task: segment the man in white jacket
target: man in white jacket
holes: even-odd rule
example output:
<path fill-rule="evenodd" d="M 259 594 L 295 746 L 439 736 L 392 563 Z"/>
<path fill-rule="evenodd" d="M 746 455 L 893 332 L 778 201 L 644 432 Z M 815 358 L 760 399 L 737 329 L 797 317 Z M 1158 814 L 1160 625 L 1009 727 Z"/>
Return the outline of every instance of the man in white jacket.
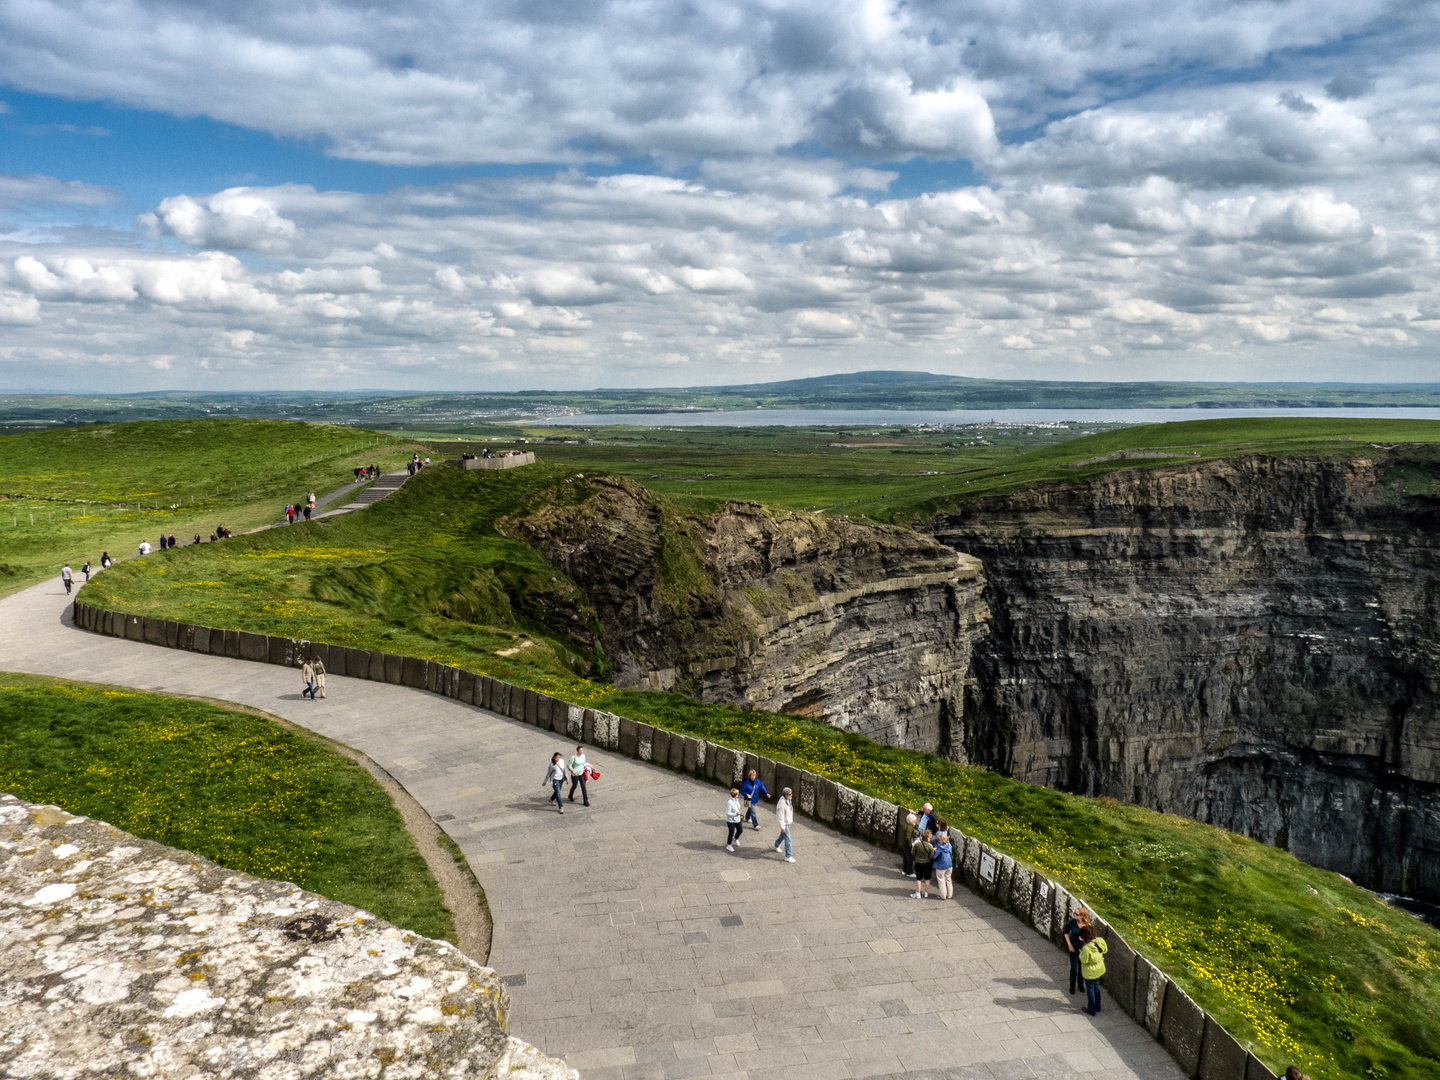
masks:
<path fill-rule="evenodd" d="M 774 848 L 778 853 L 783 845 L 786 862 L 794 863 L 791 835 L 794 818 L 791 788 L 785 787 L 776 803 L 776 817 L 780 830 L 780 834 L 775 843 Z"/>

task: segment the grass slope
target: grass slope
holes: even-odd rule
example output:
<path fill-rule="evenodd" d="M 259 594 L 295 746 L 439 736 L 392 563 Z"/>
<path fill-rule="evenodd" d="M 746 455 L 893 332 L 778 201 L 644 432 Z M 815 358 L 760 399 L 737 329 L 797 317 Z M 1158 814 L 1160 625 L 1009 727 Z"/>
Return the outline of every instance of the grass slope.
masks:
<path fill-rule="evenodd" d="M 218 523 L 239 531 L 279 520 L 282 507 L 313 490 L 321 496 L 351 481 L 354 466 L 372 463 L 395 467 L 418 446 L 395 437 L 346 427 L 278 421 L 230 420 L 182 420 L 127 423 L 0 436 L 0 592 L 55 574 L 67 559 L 77 569 L 87 559 L 96 565 L 103 550 L 117 558 L 131 553 L 143 538 L 154 544 L 162 531 L 186 543 L 196 532 L 208 537 Z"/>
<path fill-rule="evenodd" d="M 198 701 L 107 686 L 0 672 L 0 790 L 30 801 L 55 804 L 170 846 L 193 851 L 227 867 L 261 877 L 292 882 L 333 899 L 366 909 L 397 925 L 431 937 L 455 941 L 453 925 L 435 881 L 388 796 L 365 769 L 316 742 L 258 716 Z"/>
<path fill-rule="evenodd" d="M 130 563 L 88 585 L 85 599 L 116 609 L 425 656 L 510 679 L 576 702 L 784 760 L 905 806 L 929 800 L 960 827 L 1061 881 L 1091 903 L 1274 1068 L 1297 1060 L 1317 1079 L 1361 1076 L 1433 1077 L 1440 1068 L 1440 933 L 1332 874 L 1314 869 L 1280 851 L 1213 828 L 1108 801 L 1074 797 L 911 751 L 884 746 L 799 718 L 706 705 L 673 694 L 629 692 L 577 677 L 578 667 L 599 662 L 574 635 L 566 612 L 584 617 L 586 606 L 572 584 L 523 545 L 501 536 L 496 522 L 540 499 L 567 498 L 566 468 L 545 464 L 499 473 L 437 469 L 420 475 L 394 497 L 361 514 Z M 1073 451 L 1073 445 L 1044 467 L 1112 451 L 1114 443 Z M 1214 453 L 1233 452 L 1238 432 L 1212 432 Z M 1171 435 L 1140 432 L 1141 447 Z M 504 657 L 524 639 L 536 644 Z"/>

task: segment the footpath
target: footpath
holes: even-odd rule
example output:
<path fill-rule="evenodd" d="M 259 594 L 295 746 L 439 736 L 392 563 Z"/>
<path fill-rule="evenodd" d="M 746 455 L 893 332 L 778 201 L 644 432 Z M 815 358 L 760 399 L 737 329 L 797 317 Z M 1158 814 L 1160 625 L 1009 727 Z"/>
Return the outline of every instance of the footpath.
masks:
<path fill-rule="evenodd" d="M 0 668 L 222 699 L 268 711 L 362 751 L 391 772 L 460 846 L 486 892 L 495 925 L 490 964 L 506 979 L 512 999 L 509 1032 L 580 1069 L 586 1080 L 717 1077 L 739 1080 L 841 1080 L 845 1078 L 1177 1080 L 1184 1075 L 1166 1051 L 1112 1002 L 1093 1020 L 1066 991 L 1068 961 L 1052 944 L 1008 913 L 957 887 L 955 900 L 910 900 L 894 854 L 801 820 L 795 827 L 797 864 L 787 864 L 772 852 L 772 816 L 762 809 L 760 832 L 747 830 L 735 856 L 725 852 L 722 789 L 653 764 L 590 751 L 603 779 L 591 786 L 591 806 L 557 814 L 541 781 L 550 754 L 571 749 L 559 735 L 408 686 L 331 675 L 323 701 L 302 700 L 299 672 L 290 668 L 163 648 L 78 630 L 58 579 L 0 600 Z"/>

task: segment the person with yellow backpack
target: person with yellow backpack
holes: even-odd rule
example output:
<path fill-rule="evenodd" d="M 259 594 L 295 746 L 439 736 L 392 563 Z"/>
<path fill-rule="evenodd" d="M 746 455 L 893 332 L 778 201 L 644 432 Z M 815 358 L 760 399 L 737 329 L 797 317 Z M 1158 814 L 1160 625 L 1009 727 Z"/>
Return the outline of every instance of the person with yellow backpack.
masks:
<path fill-rule="evenodd" d="M 1106 973 L 1105 956 L 1108 952 L 1107 942 L 1097 936 L 1093 926 L 1087 924 L 1081 928 L 1080 936 L 1082 943 L 1080 954 L 1081 975 L 1085 983 L 1087 1004 L 1085 1010 L 1091 1017 L 1101 1012 L 1100 981 Z"/>

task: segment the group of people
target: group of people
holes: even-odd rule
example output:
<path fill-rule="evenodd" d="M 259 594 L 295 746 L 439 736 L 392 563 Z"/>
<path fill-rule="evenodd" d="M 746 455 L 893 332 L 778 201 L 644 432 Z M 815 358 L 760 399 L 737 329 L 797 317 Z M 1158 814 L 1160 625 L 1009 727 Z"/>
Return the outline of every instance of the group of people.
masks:
<path fill-rule="evenodd" d="M 1062 934 L 1070 961 L 1070 994 L 1075 996 L 1082 984 L 1086 997 L 1085 1012 L 1093 1017 L 1101 1011 L 1100 982 L 1106 972 L 1105 957 L 1108 952 L 1108 942 L 1098 936 L 1088 909 L 1082 906 L 1075 910 L 1063 928 Z"/>
<path fill-rule="evenodd" d="M 906 877 L 915 879 L 916 886 L 910 897 L 918 900 L 928 898 L 931 881 L 935 882 L 936 898 L 948 899 L 953 897 L 954 850 L 949 835 L 947 822 L 936 814 L 932 805 L 926 802 L 919 815 L 911 814 L 907 816 L 906 831 L 901 847 L 902 869 Z"/>
<path fill-rule="evenodd" d="M 726 850 L 734 852 L 747 822 L 752 825 L 752 830 L 759 831 L 757 806 L 761 798 L 770 797 L 770 792 L 759 778 L 756 770 L 751 770 L 739 788 L 732 788 L 726 807 L 727 835 Z M 776 801 L 775 814 L 779 832 L 772 849 L 781 853 L 787 862 L 794 863 L 792 828 L 794 820 L 793 794 L 790 788 L 784 787 Z"/>
<path fill-rule="evenodd" d="M 62 566 L 61 579 L 67 596 L 71 593 L 73 585 L 73 571 L 68 562 Z M 88 582 L 91 570 L 91 563 L 87 560 L 82 566 L 81 571 L 85 577 L 85 581 Z M 102 559 L 102 565 L 109 566 L 107 553 Z"/>
<path fill-rule="evenodd" d="M 313 702 L 317 697 L 325 699 L 325 680 L 326 670 L 323 662 L 317 654 L 302 660 L 301 671 L 304 688 L 301 693 L 302 698 L 308 696 Z"/>
<path fill-rule="evenodd" d="M 158 549 L 162 551 L 177 547 L 178 541 L 175 535 L 162 533 L 159 538 Z M 210 543 L 233 536 L 231 530 L 221 525 L 217 525 L 216 529 L 209 537 Z M 149 554 L 157 548 L 147 541 L 142 541 L 138 546 L 137 551 L 142 556 Z M 197 545 L 203 542 L 201 534 L 193 534 L 191 545 Z M 109 565 L 109 557 L 107 553 L 102 556 L 102 567 Z"/>
<path fill-rule="evenodd" d="M 430 464 L 430 458 L 426 457 L 422 462 L 418 454 L 415 454 L 407 465 L 407 476 L 413 476 L 427 465 Z"/>
<path fill-rule="evenodd" d="M 378 465 L 372 465 L 361 467 L 357 467 L 353 470 L 355 479 L 358 482 L 376 479 L 379 475 L 379 469 Z"/>
<path fill-rule="evenodd" d="M 294 524 L 296 520 L 302 517 L 305 521 L 309 521 L 316 508 L 317 497 L 313 491 L 301 499 L 286 506 L 284 512 L 287 524 Z"/>
<path fill-rule="evenodd" d="M 588 761 L 582 745 L 576 745 L 574 754 L 566 762 L 562 753 L 554 753 L 547 769 L 545 783 L 549 785 L 552 793 L 549 801 L 554 801 L 560 814 L 564 813 L 563 787 L 566 780 L 570 781 L 568 801 L 573 803 L 577 785 L 582 795 L 582 806 L 589 807 L 587 782 L 599 779 L 600 774 Z"/>

